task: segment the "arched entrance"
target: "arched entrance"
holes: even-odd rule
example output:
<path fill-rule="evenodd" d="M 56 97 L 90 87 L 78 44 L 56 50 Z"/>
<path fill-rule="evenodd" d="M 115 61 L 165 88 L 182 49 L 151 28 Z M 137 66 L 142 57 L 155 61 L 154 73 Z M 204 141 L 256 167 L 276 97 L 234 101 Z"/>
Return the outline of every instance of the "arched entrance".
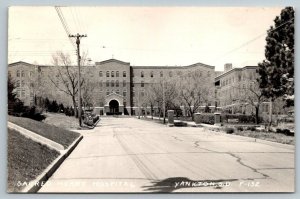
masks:
<path fill-rule="evenodd" d="M 113 115 L 119 114 L 119 104 L 117 100 L 112 100 L 109 102 L 109 106 L 110 114 L 114 114 Z"/>

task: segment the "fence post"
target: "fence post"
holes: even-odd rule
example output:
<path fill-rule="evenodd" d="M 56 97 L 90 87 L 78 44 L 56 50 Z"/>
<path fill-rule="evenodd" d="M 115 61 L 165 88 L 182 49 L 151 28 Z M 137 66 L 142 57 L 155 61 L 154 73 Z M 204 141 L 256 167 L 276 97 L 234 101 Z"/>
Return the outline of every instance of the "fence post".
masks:
<path fill-rule="evenodd" d="M 169 110 L 167 111 L 168 113 L 168 126 L 174 126 L 174 110 Z"/>
<path fill-rule="evenodd" d="M 221 114 L 219 112 L 215 112 L 214 115 L 215 122 L 214 125 L 219 126 L 221 126 Z"/>

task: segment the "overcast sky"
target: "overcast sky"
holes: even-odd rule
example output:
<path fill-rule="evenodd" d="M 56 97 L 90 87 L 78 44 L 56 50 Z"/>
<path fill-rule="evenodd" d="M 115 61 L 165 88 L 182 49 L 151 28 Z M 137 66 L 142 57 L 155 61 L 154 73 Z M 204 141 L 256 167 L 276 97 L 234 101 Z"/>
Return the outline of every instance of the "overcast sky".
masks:
<path fill-rule="evenodd" d="M 246 65 L 255 65 L 264 59 L 265 33 L 273 23 L 274 18 L 279 15 L 282 8 L 276 7 L 268 8 L 250 7 L 246 8 L 228 7 L 219 8 L 213 7 L 60 7 L 61 12 L 71 33 L 87 34 L 87 37 L 81 40 L 81 52 L 86 51 L 93 62 L 106 60 L 112 58 L 131 63 L 131 65 L 150 65 L 154 66 L 189 65 L 199 62 L 215 66 L 217 70 L 223 70 L 224 63 L 233 63 L 233 67 L 242 67 Z M 76 57 L 75 50 L 71 43 L 54 7 L 9 7 L 9 63 L 20 61 L 42 64 L 51 64 L 52 54 L 58 51 L 69 53 L 75 61 Z"/>

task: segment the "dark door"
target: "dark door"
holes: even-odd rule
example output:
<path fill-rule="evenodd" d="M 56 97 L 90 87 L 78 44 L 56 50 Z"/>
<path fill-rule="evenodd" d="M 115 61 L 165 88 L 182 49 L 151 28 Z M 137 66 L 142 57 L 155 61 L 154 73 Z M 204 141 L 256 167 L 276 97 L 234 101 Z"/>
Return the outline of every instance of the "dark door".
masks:
<path fill-rule="evenodd" d="M 114 100 L 111 100 L 109 104 L 110 112 L 110 113 L 114 115 L 119 113 L 119 105 L 118 101 Z"/>

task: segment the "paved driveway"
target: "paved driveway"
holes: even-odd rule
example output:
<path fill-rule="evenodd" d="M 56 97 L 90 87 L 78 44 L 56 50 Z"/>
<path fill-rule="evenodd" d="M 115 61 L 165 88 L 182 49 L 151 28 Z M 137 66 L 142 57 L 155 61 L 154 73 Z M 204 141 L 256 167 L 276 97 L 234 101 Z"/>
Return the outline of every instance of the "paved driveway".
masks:
<path fill-rule="evenodd" d="M 88 131 L 84 130 L 80 131 L 84 137 L 77 147 L 54 174 L 39 192 L 248 192 L 290 192 L 294 191 L 294 150 L 281 146 L 259 143 L 249 139 L 206 130 L 202 128 L 188 127 L 166 127 L 160 124 L 131 118 L 125 118 L 103 117 L 96 128 Z"/>

